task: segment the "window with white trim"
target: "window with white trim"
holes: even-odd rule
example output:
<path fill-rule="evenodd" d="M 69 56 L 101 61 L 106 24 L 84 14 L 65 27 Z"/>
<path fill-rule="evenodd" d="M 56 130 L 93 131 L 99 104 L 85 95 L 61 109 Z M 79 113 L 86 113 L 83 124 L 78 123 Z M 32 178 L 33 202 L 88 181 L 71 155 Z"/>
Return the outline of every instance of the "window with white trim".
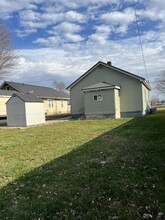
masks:
<path fill-rule="evenodd" d="M 52 99 L 48 100 L 48 102 L 49 108 L 53 108 L 54 106 L 54 100 L 50 100 Z"/>
<path fill-rule="evenodd" d="M 101 95 L 94 95 L 93 100 L 96 101 L 103 101 L 103 96 Z"/>

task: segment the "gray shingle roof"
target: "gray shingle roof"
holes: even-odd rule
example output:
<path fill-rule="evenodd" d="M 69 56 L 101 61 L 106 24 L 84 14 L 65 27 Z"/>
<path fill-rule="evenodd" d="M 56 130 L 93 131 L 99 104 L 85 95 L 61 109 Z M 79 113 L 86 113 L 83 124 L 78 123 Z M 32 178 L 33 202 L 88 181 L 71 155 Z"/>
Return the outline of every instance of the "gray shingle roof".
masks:
<path fill-rule="evenodd" d="M 12 96 L 14 92 L 15 91 L 13 91 L 9 90 L 11 91 L 7 90 L 0 89 L 0 96 Z"/>
<path fill-rule="evenodd" d="M 116 87 L 121 88 L 117 86 L 106 82 L 101 82 L 93 85 L 91 85 L 89 86 L 82 89 L 82 90 L 86 90 L 99 89 L 105 89 L 116 88 L 114 87 L 118 88 Z"/>
<path fill-rule="evenodd" d="M 31 94 L 24 94 L 17 92 L 18 93 L 14 93 L 12 96 L 12 97 L 17 96 L 18 97 L 25 102 L 36 102 L 34 103 L 39 102 L 44 102 L 42 100 Z"/>
<path fill-rule="evenodd" d="M 26 94 L 32 94 L 38 97 L 39 98 L 52 98 L 61 99 L 59 98 L 65 99 L 69 99 L 69 95 L 67 93 L 56 91 L 56 90 L 52 88 L 39 86 L 27 84 L 21 83 L 17 83 L 13 82 L 5 81 L 1 86 L 0 88 L 4 88 L 5 85 L 8 85 L 12 87 L 15 91 Z"/>

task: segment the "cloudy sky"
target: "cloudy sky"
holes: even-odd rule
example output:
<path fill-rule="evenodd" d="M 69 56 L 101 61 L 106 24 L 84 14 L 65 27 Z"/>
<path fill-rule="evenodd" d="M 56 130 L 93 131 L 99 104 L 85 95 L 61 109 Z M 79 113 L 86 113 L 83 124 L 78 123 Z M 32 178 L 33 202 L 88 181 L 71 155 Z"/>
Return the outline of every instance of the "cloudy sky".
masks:
<path fill-rule="evenodd" d="M 100 60 L 104 62 L 111 60 L 113 65 L 148 79 L 152 85 L 155 76 L 165 69 L 165 1 L 159 0 L 68 0 L 0 0 L 0 19 L 4 21 L 8 26 L 12 34 L 13 42 L 13 46 L 17 51 L 19 58 L 19 66 L 13 70 L 5 80 L 28 83 L 46 86 L 52 86 L 53 80 L 63 81 L 67 86 L 78 77 Z M 138 27 L 139 27 L 146 67 L 146 72 L 143 60 L 139 37 Z"/>

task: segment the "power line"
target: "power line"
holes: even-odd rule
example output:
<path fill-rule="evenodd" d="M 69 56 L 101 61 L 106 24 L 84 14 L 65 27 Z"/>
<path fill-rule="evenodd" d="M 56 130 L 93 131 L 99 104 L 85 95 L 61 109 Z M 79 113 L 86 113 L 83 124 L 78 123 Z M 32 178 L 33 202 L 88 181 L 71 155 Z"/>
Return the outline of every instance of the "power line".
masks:
<path fill-rule="evenodd" d="M 165 59 L 165 57 L 160 57 L 162 58 L 157 58 L 149 60 L 146 60 L 145 63 L 148 63 L 153 61 Z M 127 64 L 129 65 L 120 66 L 123 68 L 128 66 L 132 66 L 137 65 L 143 63 L 141 62 L 136 62 L 138 63 Z"/>
<path fill-rule="evenodd" d="M 141 51 L 144 65 L 146 76 L 147 80 L 148 79 L 148 75 L 146 65 L 144 54 L 142 42 L 140 31 L 139 22 L 138 24 L 137 14 L 136 10 L 135 1 L 133 0 L 133 5 L 135 16 L 135 22 L 137 27 L 139 39 Z"/>

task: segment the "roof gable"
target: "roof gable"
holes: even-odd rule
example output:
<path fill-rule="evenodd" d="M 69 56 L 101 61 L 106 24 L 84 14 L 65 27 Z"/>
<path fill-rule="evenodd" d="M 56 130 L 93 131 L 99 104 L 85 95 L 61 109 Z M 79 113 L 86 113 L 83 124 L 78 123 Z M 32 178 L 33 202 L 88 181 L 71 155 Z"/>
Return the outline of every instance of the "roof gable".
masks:
<path fill-rule="evenodd" d="M 120 87 L 106 82 L 102 82 L 92 85 L 89 86 L 81 89 L 84 91 L 99 90 L 112 89 L 120 89 Z"/>
<path fill-rule="evenodd" d="M 30 94 L 24 94 L 17 92 L 15 92 L 7 102 L 9 102 L 9 100 L 13 97 L 17 97 L 21 99 L 22 101 L 27 102 L 39 103 L 43 103 L 43 101 L 35 96 Z"/>
<path fill-rule="evenodd" d="M 97 63 L 86 72 L 71 84 L 65 89 L 70 89 L 75 85 L 89 74 L 99 66 L 101 65 L 113 70 L 117 71 L 124 74 L 134 78 L 138 80 L 144 84 L 150 91 L 151 89 L 151 87 L 150 86 L 145 79 L 145 78 L 139 76 L 129 72 L 116 67 L 105 63 L 101 61 L 100 61 Z"/>
<path fill-rule="evenodd" d="M 14 89 L 16 91 L 25 94 L 32 94 L 40 98 L 54 98 L 61 99 L 59 98 L 65 99 L 69 99 L 69 95 L 67 93 L 56 91 L 56 90 L 52 88 L 39 86 L 27 84 L 21 83 L 17 83 L 13 82 L 5 81 L 1 86 L 0 88 L 4 88 L 7 84 L 8 85 Z"/>

